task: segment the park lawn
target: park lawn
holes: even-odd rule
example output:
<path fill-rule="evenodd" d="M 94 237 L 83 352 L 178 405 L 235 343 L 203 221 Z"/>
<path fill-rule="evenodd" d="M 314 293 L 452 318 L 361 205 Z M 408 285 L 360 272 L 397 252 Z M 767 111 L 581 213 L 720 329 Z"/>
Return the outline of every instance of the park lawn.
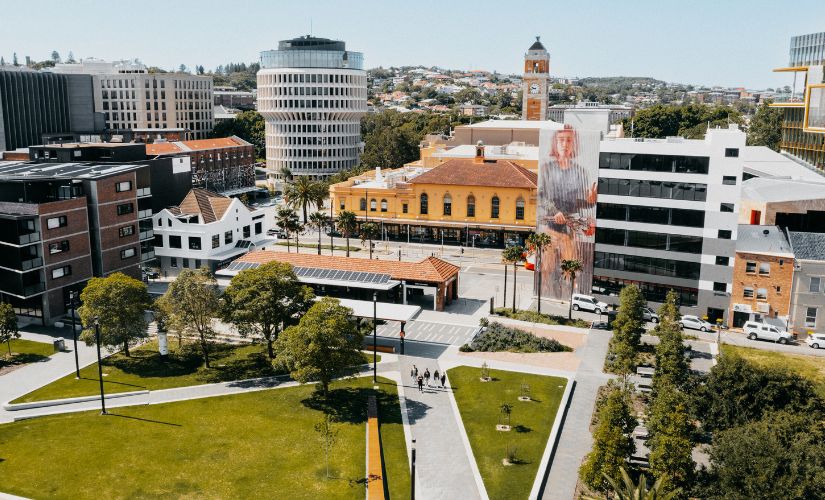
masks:
<path fill-rule="evenodd" d="M 825 397 L 825 357 L 814 356 L 801 354 L 794 354 L 764 350 L 746 347 L 722 344 L 722 355 L 731 354 L 736 354 L 760 366 L 773 367 L 792 371 L 813 382 L 819 395 Z"/>
<path fill-rule="evenodd" d="M 14 339 L 9 343 L 0 344 L 0 368 L 13 364 L 21 364 L 42 361 L 54 354 L 54 349 L 52 344 L 21 339 Z M 12 353 L 9 357 L 9 347 Z"/>
<path fill-rule="evenodd" d="M 480 382 L 480 368 L 463 366 L 448 370 L 448 375 L 469 441 L 489 498 L 502 499 L 527 499 L 531 491 L 567 381 L 563 378 L 496 370 L 490 370 L 491 382 Z M 499 407 L 505 401 L 513 406 L 511 417 L 512 430 L 508 432 L 498 432 L 495 427 L 499 422 Z M 508 466 L 502 464 L 508 446 L 516 448 L 516 456 L 520 463 Z M 522 383 L 529 384 L 532 401 L 518 402 Z"/>
<path fill-rule="evenodd" d="M 373 392 L 371 377 L 335 381 L 326 400 L 314 393 L 314 384 L 156 405 L 117 408 L 108 416 L 87 412 L 45 417 L 0 425 L 0 491 L 28 497 L 77 499 L 88 498 L 295 498 L 364 499 L 367 396 Z M 381 378 L 377 392 L 389 489 L 394 498 L 404 498 L 410 488 L 405 441 L 395 382 Z M 324 410 L 336 416 L 337 441 L 330 453 L 331 479 L 326 479 L 324 452 L 314 425 L 322 420 Z"/>
<path fill-rule="evenodd" d="M 157 342 L 153 341 L 131 350 L 131 357 L 118 353 L 103 360 L 104 388 L 107 393 L 113 393 L 143 390 L 154 390 L 277 375 L 265 352 L 266 348 L 263 344 L 212 344 L 210 353 L 211 369 L 206 369 L 203 364 L 199 349 L 196 344 L 184 344 L 182 349 L 177 349 L 177 342 L 170 339 L 170 353 L 167 360 L 163 360 L 157 351 Z M 93 395 L 100 393 L 97 362 L 81 369 L 79 379 L 72 373 L 13 401 L 17 403 Z"/>

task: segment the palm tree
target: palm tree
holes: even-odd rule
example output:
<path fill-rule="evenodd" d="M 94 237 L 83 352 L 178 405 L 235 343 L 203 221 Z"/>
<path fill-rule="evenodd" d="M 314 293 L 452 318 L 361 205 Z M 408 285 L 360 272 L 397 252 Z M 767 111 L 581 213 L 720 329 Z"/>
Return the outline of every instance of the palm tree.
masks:
<path fill-rule="evenodd" d="M 505 288 L 506 286 L 506 263 L 513 263 L 513 295 L 512 310 L 515 315 L 516 309 L 516 287 L 517 283 L 516 279 L 517 263 L 523 259 L 524 249 L 521 245 L 515 245 L 506 248 L 503 253 L 502 256 L 505 263 Z"/>
<path fill-rule="evenodd" d="M 534 250 L 536 254 L 536 261 L 534 271 L 537 281 L 537 292 L 538 296 L 537 309 L 538 314 L 541 314 L 541 297 L 542 281 L 541 264 L 543 251 L 545 247 L 550 245 L 551 241 L 549 234 L 542 232 L 534 232 L 529 235 L 527 239 L 528 246 Z"/>
<path fill-rule="evenodd" d="M 640 474 L 638 485 L 634 483 L 623 467 L 620 470 L 622 477 L 622 485 L 605 475 L 606 480 L 610 483 L 610 498 L 617 500 L 671 500 L 680 496 L 681 490 L 666 492 L 663 486 L 661 478 L 654 483 L 649 489 L 647 485 L 647 479 L 644 474 Z M 608 496 L 590 496 L 586 495 L 582 497 L 585 500 L 607 500 Z"/>
<path fill-rule="evenodd" d="M 327 226 L 328 222 L 328 216 L 322 212 L 318 211 L 310 214 L 309 219 L 309 226 L 318 231 L 318 248 L 317 246 L 318 255 L 321 255 L 321 241 L 323 229 Z"/>
<path fill-rule="evenodd" d="M 276 225 L 285 233 L 286 237 L 288 252 L 290 252 L 290 235 L 294 227 L 293 221 L 296 221 L 297 217 L 293 209 L 286 207 L 280 207 L 275 215 Z"/>
<path fill-rule="evenodd" d="M 365 240 L 369 240 L 369 258 L 372 259 L 373 253 L 373 241 L 380 233 L 380 229 L 378 224 L 372 222 L 368 222 L 361 225 L 361 234 L 362 244 Z"/>
<path fill-rule="evenodd" d="M 356 216 L 354 212 L 345 210 L 338 213 L 335 223 L 338 229 L 346 239 L 346 256 L 350 257 L 350 237 L 354 232 L 356 228 Z"/>
<path fill-rule="evenodd" d="M 321 189 L 318 182 L 311 180 L 308 176 L 302 175 L 296 177 L 292 183 L 287 186 L 286 191 L 286 199 L 289 206 L 295 209 L 301 208 L 303 216 L 303 221 L 307 221 L 307 208 L 309 204 L 316 203 L 320 194 Z"/>
<path fill-rule="evenodd" d="M 296 216 L 290 223 L 290 228 L 295 236 L 296 240 L 296 253 L 300 253 L 299 237 L 301 232 L 305 229 L 305 224 L 300 221 Z"/>
<path fill-rule="evenodd" d="M 572 320 L 572 296 L 575 290 L 575 281 L 577 273 L 582 269 L 582 265 L 580 261 L 575 259 L 566 259 L 561 261 L 561 268 L 562 274 L 570 280 L 571 284 L 571 298 L 568 313 L 568 319 Z"/>

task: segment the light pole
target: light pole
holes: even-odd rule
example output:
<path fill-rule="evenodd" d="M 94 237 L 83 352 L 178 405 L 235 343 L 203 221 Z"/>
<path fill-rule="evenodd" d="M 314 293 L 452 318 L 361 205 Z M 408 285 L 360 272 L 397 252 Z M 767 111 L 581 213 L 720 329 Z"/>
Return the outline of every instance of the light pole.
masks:
<path fill-rule="evenodd" d="M 70 306 L 72 309 L 72 326 L 73 336 L 74 350 L 74 354 L 76 365 L 76 379 L 80 379 L 79 364 L 79 357 L 78 352 L 76 320 L 75 318 L 76 314 L 77 302 L 77 291 L 69 291 L 70 301 Z"/>
<path fill-rule="evenodd" d="M 415 500 L 415 479 L 416 457 L 416 440 L 412 438 L 411 455 L 411 500 Z"/>
<path fill-rule="evenodd" d="M 373 323 L 373 379 L 374 383 L 377 383 L 377 292 L 374 292 L 373 297 L 374 312 Z"/>
<path fill-rule="evenodd" d="M 98 363 L 99 381 L 100 390 L 101 408 L 101 414 L 106 415 L 107 413 L 105 405 L 105 399 L 103 379 L 102 366 L 101 352 L 100 347 L 100 339 L 99 322 L 98 317 L 94 319 L 95 336 L 96 342 Z"/>
<path fill-rule="evenodd" d="M 400 342 L 400 354 L 404 356 L 405 350 L 405 329 L 404 331 L 405 325 L 405 321 L 401 321 Z"/>

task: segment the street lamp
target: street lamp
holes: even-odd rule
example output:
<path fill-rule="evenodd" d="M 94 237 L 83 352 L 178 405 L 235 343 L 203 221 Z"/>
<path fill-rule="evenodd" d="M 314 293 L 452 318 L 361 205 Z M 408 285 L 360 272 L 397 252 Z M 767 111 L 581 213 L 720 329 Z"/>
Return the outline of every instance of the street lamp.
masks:
<path fill-rule="evenodd" d="M 373 379 L 374 383 L 377 383 L 377 292 L 374 292 L 373 297 L 374 312 L 373 323 Z"/>
<path fill-rule="evenodd" d="M 80 379 L 79 364 L 78 346 L 77 342 L 78 338 L 77 332 L 76 317 L 77 300 L 78 292 L 76 291 L 69 291 L 70 302 L 70 306 L 72 310 L 72 315 L 71 313 L 72 321 L 73 340 L 74 346 L 74 354 L 76 365 L 76 379 Z"/>
<path fill-rule="evenodd" d="M 400 354 L 404 356 L 405 350 L 404 348 L 405 344 L 404 345 L 405 337 L 405 321 L 401 321 L 400 340 Z"/>
<path fill-rule="evenodd" d="M 416 440 L 412 438 L 411 455 L 411 500 L 415 500 L 415 479 L 416 457 Z"/>
<path fill-rule="evenodd" d="M 107 413 L 105 405 L 105 398 L 103 381 L 102 364 L 100 345 L 101 344 L 100 339 L 99 321 L 98 318 L 94 318 L 95 339 L 96 341 L 98 363 L 99 381 L 100 390 L 101 408 L 101 415 L 106 415 Z"/>

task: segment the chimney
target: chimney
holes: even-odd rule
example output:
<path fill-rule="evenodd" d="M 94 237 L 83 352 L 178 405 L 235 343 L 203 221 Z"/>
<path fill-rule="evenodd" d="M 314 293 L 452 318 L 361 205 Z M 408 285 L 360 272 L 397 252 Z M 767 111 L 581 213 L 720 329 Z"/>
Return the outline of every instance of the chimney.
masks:
<path fill-rule="evenodd" d="M 476 152 L 475 154 L 474 163 L 484 163 L 485 159 L 485 147 L 483 141 L 479 140 L 476 146 Z"/>

